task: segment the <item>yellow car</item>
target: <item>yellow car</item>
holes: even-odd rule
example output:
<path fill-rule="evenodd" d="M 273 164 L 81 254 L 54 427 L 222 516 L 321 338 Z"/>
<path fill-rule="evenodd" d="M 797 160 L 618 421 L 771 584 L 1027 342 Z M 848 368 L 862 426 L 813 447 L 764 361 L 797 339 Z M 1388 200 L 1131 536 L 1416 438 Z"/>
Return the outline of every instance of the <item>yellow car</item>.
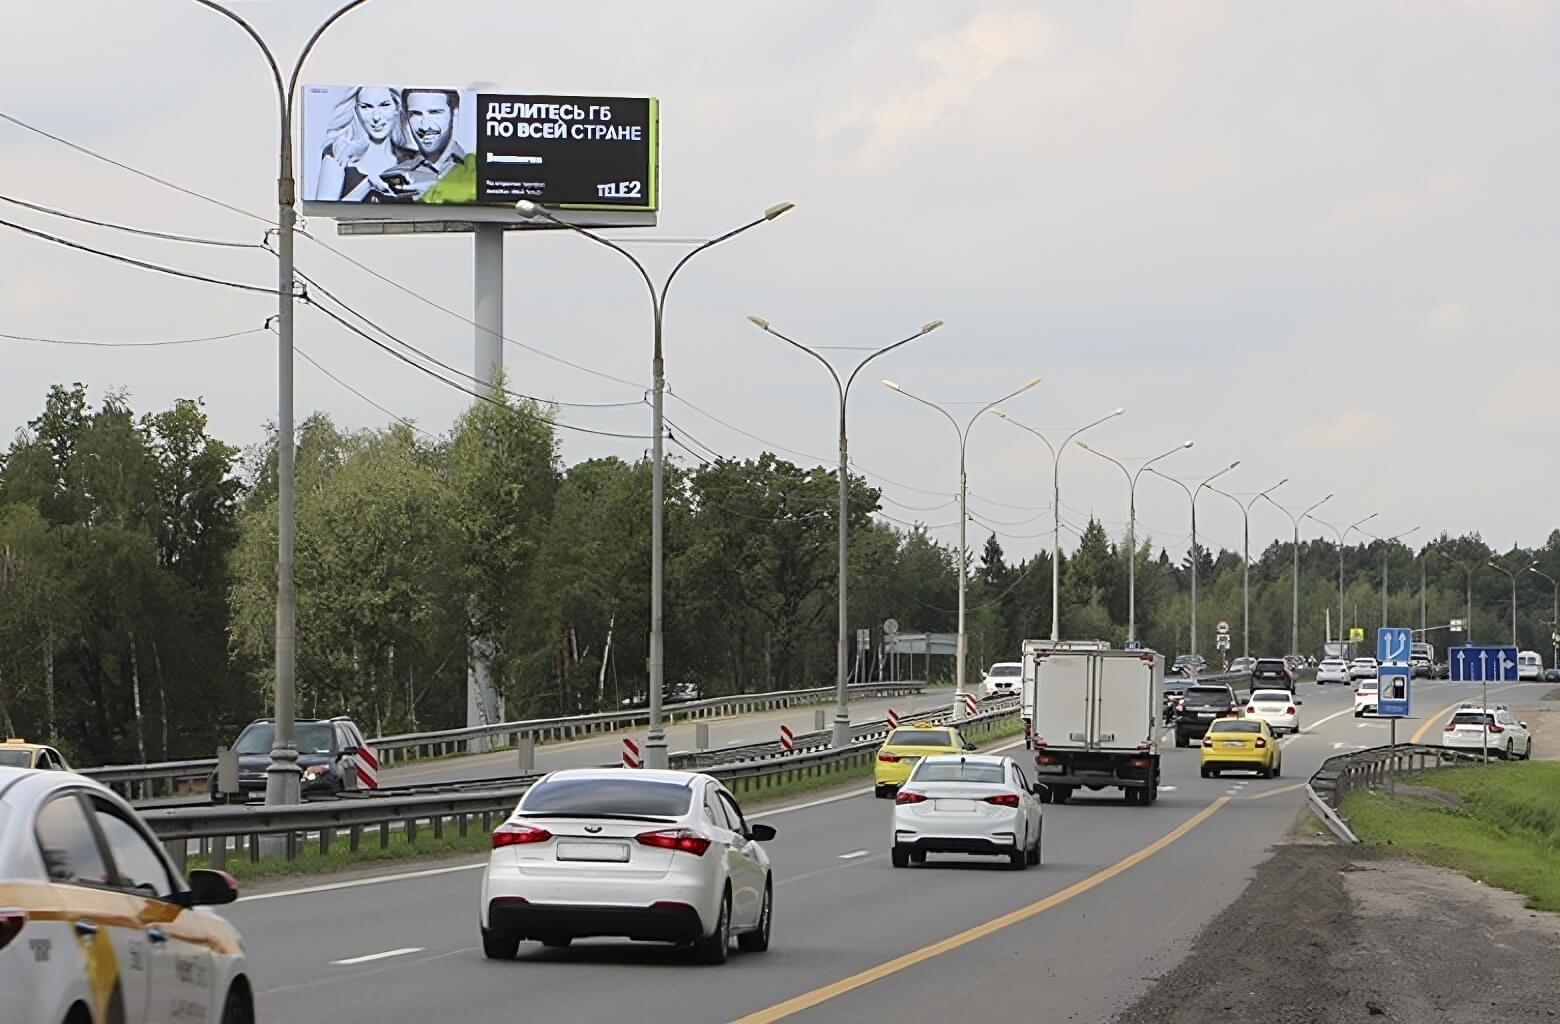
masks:
<path fill-rule="evenodd" d="M 1201 744 L 1201 774 L 1203 778 L 1218 777 L 1223 770 L 1254 771 L 1264 778 L 1272 778 L 1281 774 L 1281 747 L 1267 722 L 1257 718 L 1223 718 L 1211 722 Z"/>
<path fill-rule="evenodd" d="M 0 766 L 8 767 L 62 770 L 66 771 L 70 770 L 62 756 L 53 748 L 42 745 L 29 743 L 20 738 L 7 738 L 0 746 Z"/>
<path fill-rule="evenodd" d="M 875 795 L 879 798 L 890 798 L 907 779 L 915 765 L 922 757 L 938 754 L 956 754 L 975 749 L 974 745 L 966 740 L 955 727 L 921 722 L 911 726 L 902 726 L 893 730 L 878 750 L 874 764 Z"/>

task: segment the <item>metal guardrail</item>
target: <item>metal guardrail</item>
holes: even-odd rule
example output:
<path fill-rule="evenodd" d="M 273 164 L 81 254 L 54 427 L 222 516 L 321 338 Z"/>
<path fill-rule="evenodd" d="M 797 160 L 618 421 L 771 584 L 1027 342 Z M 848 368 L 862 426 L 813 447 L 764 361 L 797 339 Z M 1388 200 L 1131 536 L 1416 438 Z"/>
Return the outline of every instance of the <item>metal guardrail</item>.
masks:
<path fill-rule="evenodd" d="M 509 784 L 439 793 L 418 793 L 366 799 L 348 798 L 275 807 L 260 805 L 210 805 L 202 807 L 148 808 L 139 813 L 182 868 L 192 852 L 208 857 L 213 866 L 222 866 L 230 855 L 258 861 L 269 845 L 292 861 L 309 844 L 326 853 L 339 841 L 355 852 L 365 840 L 387 847 L 396 832 L 412 843 L 424 830 L 441 839 L 451 827 L 464 837 L 475 823 L 488 832 L 512 810 L 538 775 L 502 781 Z M 869 767 L 880 743 L 867 737 L 842 748 L 817 750 L 711 766 L 701 769 L 724 782 L 739 797 L 762 795 L 765 790 L 800 779 L 820 779 Z M 1016 715 L 1016 705 L 1004 705 L 960 720 L 961 732 L 977 740 Z"/>
<path fill-rule="evenodd" d="M 1373 788 L 1387 784 L 1396 775 L 1481 762 L 1483 757 L 1466 751 L 1434 745 L 1399 744 L 1366 749 L 1329 757 L 1311 778 L 1306 787 L 1308 800 L 1338 838 L 1351 845 L 1360 843 L 1341 814 L 1342 803 L 1349 793 L 1361 788 Z"/>
<path fill-rule="evenodd" d="M 485 752 L 517 746 L 520 736 L 529 736 L 542 743 L 617 731 L 648 723 L 648 708 L 637 708 L 623 711 L 510 722 L 374 738 L 369 741 L 382 769 L 413 759 Z M 111 787 L 132 800 L 175 794 L 180 783 L 203 782 L 217 764 L 215 757 L 134 765 L 117 765 L 78 769 L 79 773 Z M 750 713 L 831 701 L 838 692 L 834 686 L 805 689 L 734 695 L 663 705 L 663 718 L 668 725 L 678 720 Z M 852 699 L 921 693 L 926 684 L 918 680 L 848 684 Z"/>

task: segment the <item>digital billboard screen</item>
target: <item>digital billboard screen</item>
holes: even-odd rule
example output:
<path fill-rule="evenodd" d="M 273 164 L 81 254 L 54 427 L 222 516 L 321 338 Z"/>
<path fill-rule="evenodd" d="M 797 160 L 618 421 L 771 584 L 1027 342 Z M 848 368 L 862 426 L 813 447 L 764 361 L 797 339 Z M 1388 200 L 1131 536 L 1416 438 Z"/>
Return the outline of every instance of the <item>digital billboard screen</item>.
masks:
<path fill-rule="evenodd" d="M 308 204 L 368 204 L 380 207 L 374 216 L 395 217 L 395 205 L 434 207 L 510 206 L 520 199 L 566 208 L 656 211 L 658 104 L 655 98 L 590 97 L 502 93 L 425 87 L 309 85 L 304 88 L 302 118 L 302 198 Z"/>

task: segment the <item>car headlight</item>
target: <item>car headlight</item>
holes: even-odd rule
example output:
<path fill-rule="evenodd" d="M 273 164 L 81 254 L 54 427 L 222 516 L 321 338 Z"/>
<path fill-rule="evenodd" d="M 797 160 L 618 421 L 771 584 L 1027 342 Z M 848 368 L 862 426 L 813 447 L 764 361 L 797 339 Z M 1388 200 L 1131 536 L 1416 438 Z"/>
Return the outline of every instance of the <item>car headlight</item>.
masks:
<path fill-rule="evenodd" d="M 329 771 L 329 767 L 325 765 L 313 765 L 304 768 L 302 774 L 303 781 L 311 781 L 325 774 Z"/>

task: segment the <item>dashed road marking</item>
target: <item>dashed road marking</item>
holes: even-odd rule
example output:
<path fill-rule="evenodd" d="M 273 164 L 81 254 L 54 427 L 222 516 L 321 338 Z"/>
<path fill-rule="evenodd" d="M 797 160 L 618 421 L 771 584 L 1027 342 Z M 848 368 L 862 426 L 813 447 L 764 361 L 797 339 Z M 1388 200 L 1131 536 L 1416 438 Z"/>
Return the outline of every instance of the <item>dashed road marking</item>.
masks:
<path fill-rule="evenodd" d="M 349 966 L 374 961 L 413 954 L 423 951 L 423 947 L 408 947 L 387 951 L 331 961 L 331 965 Z"/>

